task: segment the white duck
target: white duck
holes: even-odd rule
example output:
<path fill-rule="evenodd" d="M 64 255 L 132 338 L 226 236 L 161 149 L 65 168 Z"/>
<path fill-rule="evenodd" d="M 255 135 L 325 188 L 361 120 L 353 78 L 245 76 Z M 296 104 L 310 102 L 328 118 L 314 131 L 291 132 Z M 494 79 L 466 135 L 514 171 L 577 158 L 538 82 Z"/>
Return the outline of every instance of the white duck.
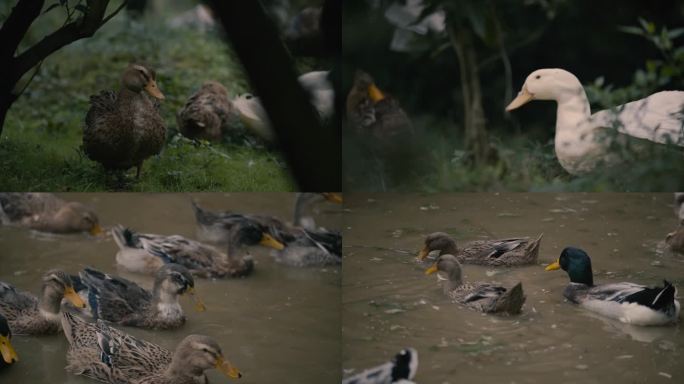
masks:
<path fill-rule="evenodd" d="M 684 91 L 666 91 L 656 93 L 646 98 L 618 106 L 612 109 L 600 111 L 592 115 L 586 94 L 579 80 L 571 73 L 562 69 L 539 69 L 529 75 L 517 97 L 506 108 L 507 112 L 513 110 L 533 100 L 554 100 L 558 103 L 555 142 L 555 150 L 557 158 L 565 170 L 572 174 L 580 174 L 593 170 L 600 161 L 610 163 L 611 159 L 606 157 L 610 141 L 603 138 L 610 128 L 617 128 L 621 138 L 626 139 L 630 137 L 663 144 L 670 143 L 684 147 Z"/>

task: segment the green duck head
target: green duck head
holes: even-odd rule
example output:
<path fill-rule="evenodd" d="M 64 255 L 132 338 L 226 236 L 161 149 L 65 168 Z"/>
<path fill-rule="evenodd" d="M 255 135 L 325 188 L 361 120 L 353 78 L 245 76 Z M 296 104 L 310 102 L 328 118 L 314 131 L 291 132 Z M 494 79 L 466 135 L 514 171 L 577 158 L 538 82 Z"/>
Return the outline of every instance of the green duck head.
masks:
<path fill-rule="evenodd" d="M 593 274 L 591 264 L 591 260 L 587 253 L 581 249 L 573 247 L 566 247 L 562 252 L 558 260 L 545 268 L 546 271 L 561 269 L 567 272 L 572 283 L 579 283 L 591 286 L 593 285 Z"/>

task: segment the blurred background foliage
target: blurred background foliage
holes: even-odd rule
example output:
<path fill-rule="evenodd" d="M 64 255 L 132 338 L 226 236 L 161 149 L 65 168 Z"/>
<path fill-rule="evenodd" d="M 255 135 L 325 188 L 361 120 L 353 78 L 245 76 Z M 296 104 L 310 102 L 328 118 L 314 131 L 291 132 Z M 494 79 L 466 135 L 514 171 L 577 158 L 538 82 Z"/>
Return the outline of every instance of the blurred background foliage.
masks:
<path fill-rule="evenodd" d="M 289 171 L 277 151 L 248 138 L 228 140 L 217 144 L 189 140 L 179 136 L 175 118 L 176 113 L 189 97 L 205 80 L 216 80 L 225 85 L 231 97 L 251 90 L 239 61 L 222 39 L 218 28 L 202 30 L 190 24 L 172 27 L 170 21 L 201 3 L 193 0 L 148 0 L 146 10 L 142 15 L 134 11 L 122 12 L 112 19 L 92 37 L 74 42 L 50 56 L 44 61 L 26 90 L 9 111 L 0 143 L 0 190 L 39 191 L 94 191 L 116 189 L 98 164 L 87 159 L 80 149 L 82 128 L 89 105 L 89 96 L 105 89 L 118 89 L 122 72 L 130 62 L 146 63 L 156 70 L 158 85 L 167 98 L 161 103 L 161 113 L 167 125 L 167 145 L 161 154 L 146 160 L 141 178 L 124 187 L 134 191 L 238 191 L 242 190 L 285 191 L 297 188 Z M 51 2 L 46 2 L 45 11 L 32 25 L 19 48 L 19 53 L 65 23 L 68 14 L 65 7 L 50 8 Z M 285 8 L 278 8 L 284 23 L 304 6 L 321 5 L 321 0 L 294 0 L 287 2 L 274 0 L 264 2 Z M 299 72 L 330 69 L 331 59 L 302 57 L 295 60 Z M 5 20 L 13 7 L 14 1 L 0 2 L 0 20 Z M 73 0 L 69 3 L 72 10 L 79 1 Z M 113 1 L 109 8 L 113 9 L 121 3 Z"/>
<path fill-rule="evenodd" d="M 401 178 L 394 178 L 386 189 L 435 191 L 448 190 L 675 190 L 684 188 L 684 164 L 681 153 L 659 154 L 650 161 L 635 163 L 578 177 L 571 176 L 562 169 L 555 158 L 553 144 L 556 110 L 554 102 L 535 102 L 509 115 L 504 110 L 505 106 L 520 88 L 528 74 L 539 68 L 563 68 L 575 74 L 584 85 L 594 111 L 641 98 L 661 90 L 684 89 L 684 22 L 684 1 L 666 0 L 653 3 L 636 0 L 620 1 L 520 0 L 426 0 L 421 17 L 428 17 L 437 9 L 444 9 L 446 30 L 440 33 L 428 29 L 425 34 L 414 34 L 403 53 L 390 48 L 396 43 L 395 26 L 384 15 L 394 2 L 382 0 L 350 0 L 345 3 L 343 44 L 344 82 L 350 88 L 355 69 L 361 68 L 371 74 L 380 88 L 398 99 L 411 118 L 418 133 L 415 142 L 423 150 L 422 166 Z M 464 90 L 464 73 L 469 84 L 477 77 L 481 93 L 482 126 L 478 133 L 490 144 L 492 154 L 476 160 L 468 137 L 465 116 L 469 101 Z M 354 143 L 344 146 L 345 189 L 382 190 L 378 180 L 384 177 L 371 169 Z M 475 63 L 467 72 L 453 39 L 454 35 L 465 36 Z"/>

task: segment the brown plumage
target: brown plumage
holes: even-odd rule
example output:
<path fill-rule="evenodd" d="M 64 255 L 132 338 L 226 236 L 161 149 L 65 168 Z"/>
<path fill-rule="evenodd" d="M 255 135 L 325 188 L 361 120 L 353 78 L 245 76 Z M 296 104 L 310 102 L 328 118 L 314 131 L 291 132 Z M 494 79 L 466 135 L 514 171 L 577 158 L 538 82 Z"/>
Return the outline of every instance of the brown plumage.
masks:
<path fill-rule="evenodd" d="M 395 98 L 385 94 L 376 86 L 372 77 L 363 71 L 356 71 L 354 83 L 347 97 L 347 117 L 351 126 L 358 134 L 371 135 L 380 140 L 388 140 L 400 135 L 413 133 L 412 123 Z"/>
<path fill-rule="evenodd" d="M 190 97 L 186 103 L 178 112 L 176 118 L 180 132 L 185 136 L 192 139 L 201 139 L 213 141 L 220 141 L 222 136 L 241 127 L 240 116 L 239 111 L 228 98 L 228 92 L 224 86 L 215 81 L 206 81 L 199 90 Z"/>
<path fill-rule="evenodd" d="M 0 224 L 15 225 L 46 232 L 61 233 L 88 232 L 93 235 L 97 235 L 102 232 L 97 215 L 90 209 L 78 202 L 67 202 L 50 193 L 0 193 Z"/>
<path fill-rule="evenodd" d="M 449 254 L 453 255 L 460 262 L 466 264 L 472 264 L 496 266 L 504 266 L 523 265 L 536 263 L 539 251 L 539 247 L 543 234 L 540 234 L 536 239 L 526 238 L 513 238 L 493 240 L 481 240 L 471 242 L 460 248 L 458 248 L 454 239 L 445 233 L 437 232 L 427 235 L 424 245 L 417 258 L 423 260 L 431 252 L 436 250 L 440 252 L 440 255 Z"/>
<path fill-rule="evenodd" d="M 154 71 L 141 65 L 132 64 L 126 69 L 122 76 L 121 87 L 117 94 L 112 91 L 104 91 L 90 97 L 91 106 L 86 116 L 83 134 L 83 149 L 90 159 L 100 163 L 108 170 L 126 170 L 136 166 L 138 178 L 144 160 L 161 152 L 166 136 L 166 128 L 159 112 L 159 106 L 144 93 L 160 100 L 165 98 L 156 85 L 156 75 Z"/>

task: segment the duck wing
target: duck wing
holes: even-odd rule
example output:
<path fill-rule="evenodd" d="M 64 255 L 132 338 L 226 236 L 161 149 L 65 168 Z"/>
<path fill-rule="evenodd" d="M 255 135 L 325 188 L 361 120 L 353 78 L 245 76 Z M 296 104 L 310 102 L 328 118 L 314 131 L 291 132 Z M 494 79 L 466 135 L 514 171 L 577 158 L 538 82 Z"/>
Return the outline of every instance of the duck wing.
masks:
<path fill-rule="evenodd" d="M 141 237 L 141 242 L 144 248 L 148 253 L 161 258 L 167 263 L 176 263 L 184 266 L 190 270 L 196 270 L 208 268 L 221 261 L 221 253 L 213 247 L 191 240 L 179 235 L 159 237 Z"/>
<path fill-rule="evenodd" d="M 592 115 L 589 119 L 591 123 L 602 127 L 615 128 L 621 133 L 642 139 L 664 144 L 669 143 L 684 146 L 684 91 L 666 91 L 656 93 L 646 98 L 628 103 L 614 108 L 600 111 Z"/>
<path fill-rule="evenodd" d="M 80 274 L 81 280 L 88 289 L 88 300 L 94 316 L 110 321 L 118 322 L 123 320 L 129 316 L 138 314 L 142 311 L 149 307 L 152 300 L 152 295 L 148 292 L 133 282 L 123 278 L 106 274 L 91 268 L 86 268 Z"/>
<path fill-rule="evenodd" d="M 18 290 L 9 284 L 0 281 L 0 311 L 10 322 L 17 318 L 22 312 L 33 312 L 37 310 L 38 303 L 38 299 L 34 296 L 28 293 Z"/>

